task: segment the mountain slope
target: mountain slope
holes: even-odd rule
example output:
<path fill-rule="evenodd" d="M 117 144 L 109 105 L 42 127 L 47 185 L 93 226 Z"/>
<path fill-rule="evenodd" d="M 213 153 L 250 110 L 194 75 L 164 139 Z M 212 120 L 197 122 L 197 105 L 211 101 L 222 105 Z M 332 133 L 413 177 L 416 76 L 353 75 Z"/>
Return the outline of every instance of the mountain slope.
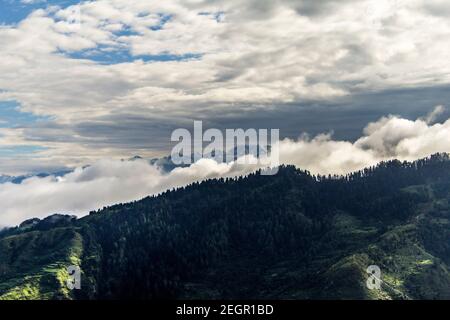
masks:
<path fill-rule="evenodd" d="M 448 202 L 450 191 L 450 162 L 447 155 L 437 155 L 412 163 L 393 161 L 343 177 L 317 177 L 291 167 L 282 167 L 276 176 L 251 175 L 245 178 L 212 180 L 131 203 L 104 208 L 82 219 L 61 222 L 47 221 L 34 222 L 0 233 L 0 298 L 64 298 L 101 299 L 134 298 L 139 299 L 158 298 L 351 299 L 450 299 L 450 206 Z M 83 269 L 82 290 L 68 292 L 59 274 L 74 261 Z M 366 286 L 368 265 L 378 265 L 381 269 L 383 282 L 381 290 L 369 290 Z M 19 294 L 29 282 L 32 294 Z M 41 281 L 47 277 L 57 281 Z M 38 274 L 40 281 L 33 280 Z"/>
<path fill-rule="evenodd" d="M 68 275 L 66 265 L 79 265 L 82 252 L 82 238 L 73 227 L 67 228 L 57 228 L 46 231 L 32 231 L 14 236 L 6 237 L 0 240 L 0 299 L 72 299 L 72 293 L 67 289 L 66 284 Z"/>

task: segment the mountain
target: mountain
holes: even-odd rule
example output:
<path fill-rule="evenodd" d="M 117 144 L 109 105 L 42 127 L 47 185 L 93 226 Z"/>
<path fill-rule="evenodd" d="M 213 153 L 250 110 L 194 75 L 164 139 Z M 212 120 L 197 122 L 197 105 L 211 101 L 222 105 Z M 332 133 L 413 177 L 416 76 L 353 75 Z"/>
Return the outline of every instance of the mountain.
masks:
<path fill-rule="evenodd" d="M 222 159 L 218 162 L 226 162 L 235 161 L 241 157 L 247 155 L 251 155 L 256 158 L 264 156 L 269 154 L 271 149 L 270 145 L 265 149 L 259 150 L 258 146 L 245 144 L 245 145 L 240 147 L 235 147 L 231 149 L 226 152 L 217 151 L 219 156 L 220 154 Z M 162 171 L 167 173 L 179 167 L 188 167 L 190 164 L 175 164 L 172 160 L 172 156 L 166 156 L 166 157 L 150 159 L 149 163 L 156 166 L 162 170 Z M 214 159 L 215 154 L 210 155 L 198 155 L 201 159 L 210 158 Z M 141 157 L 135 156 L 129 160 L 143 159 Z M 191 161 L 194 162 L 195 156 L 194 152 L 191 155 Z"/>
<path fill-rule="evenodd" d="M 25 180 L 31 178 L 45 178 L 51 176 L 58 177 L 62 177 L 75 171 L 69 168 L 55 171 L 35 173 L 31 173 L 15 176 L 6 175 L 0 174 L 0 185 L 5 183 L 20 184 Z M 159 158 L 146 159 L 138 155 L 136 155 L 127 159 L 123 159 L 120 161 L 146 161 L 151 165 L 155 166 L 163 172 L 168 173 L 177 168 L 188 167 L 190 164 L 175 164 L 172 160 L 171 155 Z M 230 159 L 234 161 L 245 155 L 252 155 L 258 158 L 259 154 L 257 146 L 250 145 L 246 145 L 241 148 L 234 148 L 225 153 L 225 157 L 224 161 Z M 261 155 L 268 154 L 266 149 L 261 150 Z M 194 153 L 191 156 L 192 162 L 194 159 Z M 83 168 L 89 167 L 91 165 L 85 165 Z M 268 149 L 270 152 L 270 145 Z M 203 158 L 200 154 L 199 157 Z"/>
<path fill-rule="evenodd" d="M 62 177 L 75 171 L 72 169 L 68 168 L 55 171 L 35 173 L 29 173 L 15 176 L 0 174 L 0 185 L 8 183 L 17 184 L 21 184 L 24 180 L 32 178 L 45 178 L 50 176 L 57 177 Z M 178 167 L 185 167 L 188 165 L 175 165 L 172 161 L 170 157 L 155 158 L 153 159 L 147 160 L 137 155 L 127 159 L 122 159 L 122 161 L 136 161 L 141 160 L 148 161 L 148 163 L 157 167 L 162 171 L 167 173 Z M 90 165 L 86 165 L 81 168 L 86 168 L 90 167 Z"/>
<path fill-rule="evenodd" d="M 26 174 L 18 176 L 0 175 L 0 184 L 10 183 L 17 184 L 21 184 L 24 180 L 35 177 L 40 178 L 45 178 L 50 176 L 61 177 L 74 171 L 70 169 L 64 169 L 66 170 L 62 170 L 54 172 L 48 172 L 50 173 L 45 172 L 34 174 Z"/>
<path fill-rule="evenodd" d="M 390 161 L 344 176 L 315 176 L 290 166 L 282 167 L 276 176 L 265 176 L 257 173 L 241 178 L 211 180 L 131 203 L 104 208 L 78 220 L 70 216 L 58 215 L 42 220 L 35 219 L 24 222 L 19 227 L 0 231 L 0 299 L 145 299 L 160 298 L 183 299 L 427 299 L 450 299 L 450 159 L 445 153 L 413 162 Z M 68 265 L 79 265 L 83 271 L 81 290 L 69 291 L 66 286 Z M 380 290 L 368 290 L 366 268 L 371 265 L 380 266 L 382 282 Z"/>

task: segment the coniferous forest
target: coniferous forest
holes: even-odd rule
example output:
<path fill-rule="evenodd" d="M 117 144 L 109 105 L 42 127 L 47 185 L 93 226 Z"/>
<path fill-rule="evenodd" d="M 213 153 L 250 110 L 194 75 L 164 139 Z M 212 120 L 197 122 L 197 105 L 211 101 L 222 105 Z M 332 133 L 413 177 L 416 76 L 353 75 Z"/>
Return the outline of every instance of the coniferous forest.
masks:
<path fill-rule="evenodd" d="M 255 173 L 246 177 L 210 180 L 130 203 L 116 205 L 93 212 L 80 220 L 63 214 L 25 221 L 19 227 L 3 230 L 0 234 L 0 299 L 303 299 L 450 299 L 450 158 L 445 154 L 438 154 L 413 162 L 390 161 L 344 176 L 315 176 L 291 166 L 281 167 L 277 176 L 266 176 Z M 370 264 L 379 266 L 382 273 L 381 290 L 371 290 L 366 286 L 367 268 Z M 81 290 L 69 290 L 66 285 L 68 277 L 67 266 L 76 264 L 82 269 Z"/>

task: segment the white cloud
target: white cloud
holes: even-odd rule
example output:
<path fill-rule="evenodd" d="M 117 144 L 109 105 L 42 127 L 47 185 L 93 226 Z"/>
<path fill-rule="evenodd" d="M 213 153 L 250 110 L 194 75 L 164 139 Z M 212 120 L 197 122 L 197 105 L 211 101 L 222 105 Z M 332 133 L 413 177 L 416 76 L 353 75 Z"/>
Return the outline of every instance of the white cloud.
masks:
<path fill-rule="evenodd" d="M 13 225 L 32 217 L 43 217 L 53 213 L 68 213 L 83 216 L 90 210 L 117 203 L 135 200 L 170 189 L 206 179 L 244 175 L 254 171 L 259 166 L 234 163 L 218 163 L 209 159 L 203 159 L 187 168 L 178 168 L 167 174 L 160 171 L 143 160 L 130 161 L 100 160 L 89 167 L 77 169 L 61 178 L 50 177 L 44 178 L 31 178 L 18 185 L 8 183 L 0 186 L 0 202 L 2 206 L 0 220 L 3 225 Z M 333 140 L 331 136 L 323 134 L 311 139 L 304 135 L 295 141 L 287 139 L 280 142 L 280 159 L 282 164 L 291 164 L 316 174 L 343 174 L 364 168 L 388 159 L 413 160 L 438 152 L 450 152 L 450 118 L 443 123 L 429 124 L 424 119 L 409 120 L 390 115 L 366 126 L 362 137 L 353 143 L 346 141 Z"/>
<path fill-rule="evenodd" d="M 73 173 L 68 174 L 61 178 L 50 177 L 44 178 L 33 177 L 17 185 L 11 183 L 0 185 L 0 200 L 2 204 L 2 211 L 0 215 L 1 224 L 7 226 L 15 225 L 30 217 L 44 217 L 52 213 L 66 213 L 84 215 L 91 210 L 100 208 L 107 205 L 139 199 L 151 194 L 157 194 L 168 189 L 208 178 L 224 176 L 234 176 L 247 173 L 255 169 L 229 164 L 218 164 L 212 160 L 203 159 L 189 167 L 176 169 L 169 174 L 165 174 L 143 160 L 125 161 L 101 160 L 89 167 L 76 169 Z"/>
<path fill-rule="evenodd" d="M 450 118 L 443 123 L 429 124 L 429 119 L 418 119 L 414 121 L 401 118 L 397 116 L 388 116 L 367 125 L 362 136 L 354 142 L 342 141 L 334 141 L 330 135 L 323 134 L 311 139 L 307 137 L 303 137 L 296 141 L 287 139 L 280 143 L 280 149 L 281 163 L 292 164 L 315 173 L 326 174 L 343 174 L 377 164 L 378 162 L 390 159 L 406 160 L 410 161 L 425 157 L 438 152 L 450 152 Z M 443 107 L 437 106 L 431 115 L 441 112 Z"/>
<path fill-rule="evenodd" d="M 0 100 L 17 100 L 22 111 L 50 117 L 54 124 L 55 137 L 63 136 L 67 130 L 64 124 L 72 124 L 127 112 L 140 116 L 155 114 L 166 117 L 194 117 L 204 109 L 228 112 L 242 108 L 267 109 L 311 100 L 327 101 L 350 94 L 395 88 L 449 84 L 450 67 L 447 60 L 449 43 L 450 22 L 418 0 L 314 1 L 244 1 L 240 0 L 214 1 L 143 1 L 100 0 L 81 3 L 78 7 L 81 13 L 81 27 L 73 23 L 74 6 L 67 8 L 52 7 L 37 10 L 16 26 L 1 26 L 0 43 L 8 44 L 0 47 Z M 105 149 L 85 142 L 100 139 L 94 134 L 81 139 L 40 141 L 62 154 L 69 150 L 80 150 L 79 157 L 88 158 L 94 152 L 119 156 L 123 151 L 111 142 Z M 71 59 L 69 55 L 85 50 L 110 53 L 125 52 L 131 53 L 132 61 L 107 65 L 84 59 Z M 182 61 L 144 62 L 141 55 L 200 54 L 201 57 Z M 36 144 L 21 128 L 9 128 L 5 134 L 17 143 Z M 446 4 L 439 0 L 438 6 L 441 13 Z M 74 163 L 74 159 L 67 159 L 68 164 Z"/>
<path fill-rule="evenodd" d="M 427 124 L 430 124 L 434 122 L 439 116 L 445 112 L 445 107 L 441 105 L 439 105 L 435 107 L 432 112 L 429 113 L 424 119 Z"/>

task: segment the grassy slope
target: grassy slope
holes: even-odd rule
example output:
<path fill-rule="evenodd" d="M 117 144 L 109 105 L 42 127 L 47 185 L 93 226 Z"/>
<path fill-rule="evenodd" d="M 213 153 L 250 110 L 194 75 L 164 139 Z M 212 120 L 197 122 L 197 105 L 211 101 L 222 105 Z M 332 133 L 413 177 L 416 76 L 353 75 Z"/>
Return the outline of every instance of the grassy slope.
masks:
<path fill-rule="evenodd" d="M 357 234 L 367 235 L 360 240 L 365 245 L 353 254 L 343 258 L 329 270 L 327 281 L 339 280 L 334 290 L 329 287 L 325 290 L 343 298 L 384 299 L 450 299 L 450 275 L 447 264 L 438 256 L 432 254 L 422 238 L 424 229 L 438 230 L 436 224 L 450 226 L 448 218 L 434 218 L 435 210 L 438 206 L 447 216 L 450 209 L 447 205 L 443 206 L 444 199 L 434 196 L 432 185 L 406 187 L 403 192 L 422 193 L 431 199 L 417 208 L 415 216 L 405 223 L 388 227 L 388 231 L 370 241 L 369 230 L 361 230 L 360 225 L 355 219 L 347 218 L 335 227 L 341 232 L 350 234 L 350 238 L 356 240 Z M 364 285 L 366 277 L 365 269 L 372 264 L 376 264 L 382 269 L 382 291 L 367 290 Z M 360 278 L 359 285 L 352 285 L 353 281 L 346 283 L 346 279 L 352 279 L 356 277 Z M 448 241 L 449 233 L 444 231 L 441 235 Z"/>
<path fill-rule="evenodd" d="M 72 299 L 71 293 L 67 290 L 66 283 L 68 275 L 66 270 L 69 265 L 80 265 L 83 245 L 81 235 L 73 228 L 59 228 L 46 231 L 33 231 L 0 239 L 0 300 L 33 299 Z"/>

